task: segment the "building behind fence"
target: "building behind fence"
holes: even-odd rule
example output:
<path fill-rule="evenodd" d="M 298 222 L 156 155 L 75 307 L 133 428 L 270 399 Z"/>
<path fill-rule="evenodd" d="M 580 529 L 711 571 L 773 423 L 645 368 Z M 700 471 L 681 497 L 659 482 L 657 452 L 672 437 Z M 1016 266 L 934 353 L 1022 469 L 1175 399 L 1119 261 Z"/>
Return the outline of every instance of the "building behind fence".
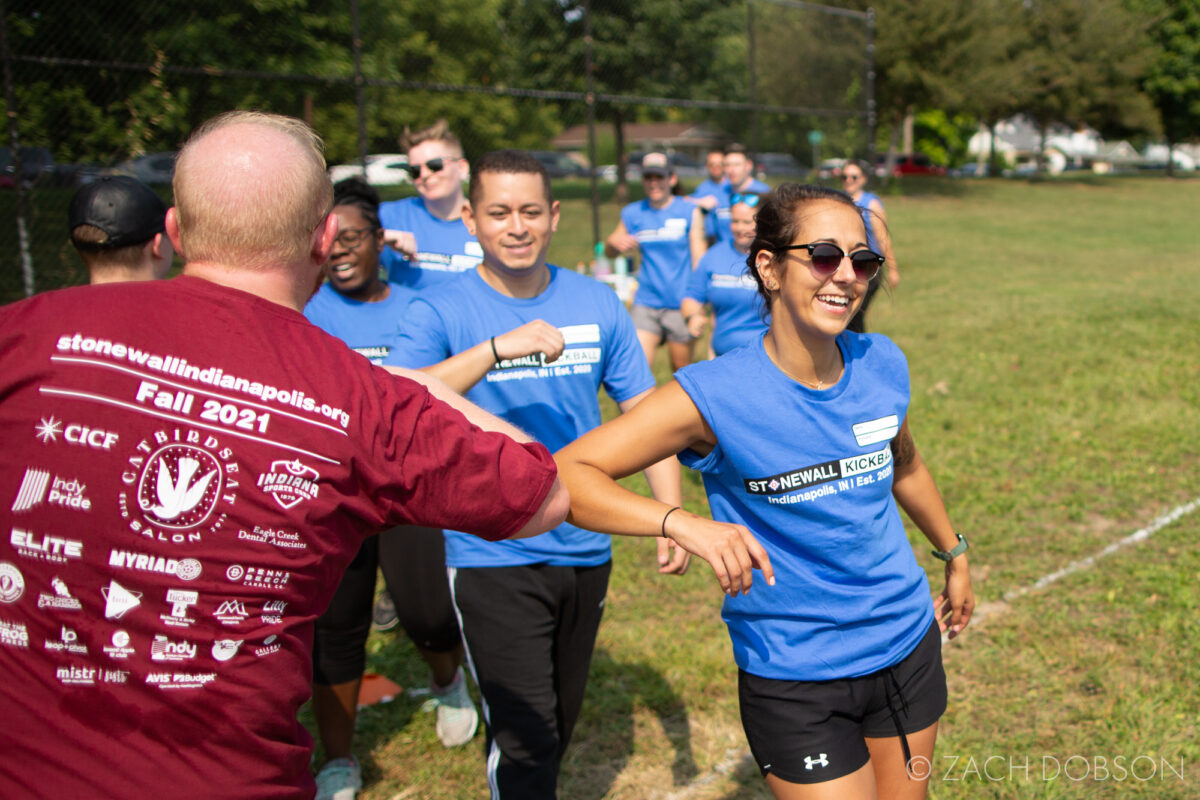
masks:
<path fill-rule="evenodd" d="M 65 209 L 77 186 L 106 171 L 123 170 L 151 183 L 169 199 L 172 156 L 198 122 L 230 108 L 256 108 L 304 117 L 324 136 L 331 165 L 398 151 L 397 138 L 406 126 L 420 128 L 444 116 L 462 140 L 468 159 L 500 146 L 561 151 L 586 168 L 565 196 L 589 197 L 593 208 L 591 240 L 598 238 L 598 206 L 618 196 L 608 182 L 621 179 L 629 153 L 662 148 L 678 156 L 684 185 L 700 181 L 698 166 L 709 146 L 741 142 L 768 163 L 797 163 L 800 175 L 768 174 L 767 179 L 799 178 L 827 157 L 869 157 L 874 137 L 872 13 L 786 0 L 584 0 L 328 0 L 262 0 L 253 4 L 211 0 L 148 0 L 144 3 L 5 0 L 0 5 L 0 49 L 4 70 L 5 146 L 0 152 L 0 303 L 40 291 L 86 282 L 86 273 L 68 241 Z"/>

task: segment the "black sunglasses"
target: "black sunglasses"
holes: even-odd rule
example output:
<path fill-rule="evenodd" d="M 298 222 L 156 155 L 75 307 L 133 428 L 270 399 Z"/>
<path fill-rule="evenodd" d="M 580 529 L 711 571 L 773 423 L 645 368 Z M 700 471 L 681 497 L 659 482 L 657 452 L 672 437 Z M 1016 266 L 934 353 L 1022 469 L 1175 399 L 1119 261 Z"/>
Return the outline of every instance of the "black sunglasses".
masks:
<path fill-rule="evenodd" d="M 439 157 L 427 161 L 423 164 L 409 164 L 404 166 L 404 170 L 408 173 L 411 179 L 415 180 L 420 177 L 422 167 L 426 167 L 432 174 L 441 171 L 445 166 L 445 158 Z"/>
<path fill-rule="evenodd" d="M 827 278 L 836 273 L 847 254 L 839 247 L 831 243 L 808 243 L 775 248 L 773 252 L 801 249 L 807 250 L 810 257 L 811 269 L 814 275 L 820 278 Z M 876 276 L 885 260 L 883 256 L 868 249 L 861 249 L 848 254 L 857 281 L 869 282 Z"/>
<path fill-rule="evenodd" d="M 761 195 L 749 193 L 739 193 L 731 195 L 730 202 L 731 206 L 743 203 L 752 208 L 756 207 L 759 203 Z"/>

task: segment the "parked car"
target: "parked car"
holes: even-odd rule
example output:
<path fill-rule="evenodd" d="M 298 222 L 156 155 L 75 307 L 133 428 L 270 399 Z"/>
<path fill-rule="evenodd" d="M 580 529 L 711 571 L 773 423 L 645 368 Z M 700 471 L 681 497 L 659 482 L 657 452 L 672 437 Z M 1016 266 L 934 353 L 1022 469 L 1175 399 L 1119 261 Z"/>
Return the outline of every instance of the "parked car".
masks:
<path fill-rule="evenodd" d="M 407 171 L 408 159 L 405 154 L 379 154 L 366 156 L 366 182 L 374 186 L 392 186 L 410 182 L 410 177 Z M 337 182 L 352 177 L 363 177 L 363 168 L 360 161 L 330 167 L 328 172 L 331 180 Z"/>
<path fill-rule="evenodd" d="M 976 162 L 969 162 L 958 167 L 949 170 L 947 174 L 952 177 L 961 178 L 974 178 L 987 177 L 990 172 L 986 163 L 981 166 Z"/>
<path fill-rule="evenodd" d="M 52 172 L 54 165 L 54 158 L 48 149 L 44 147 L 20 147 L 21 173 L 20 177 L 25 185 L 31 184 L 44 174 Z M 7 147 L 0 147 L 0 187 L 7 188 L 12 188 L 16 178 L 11 148 Z"/>
<path fill-rule="evenodd" d="M 849 161 L 844 158 L 828 158 L 821 161 L 818 166 L 818 174 L 820 179 L 825 180 L 837 177 L 840 177 L 842 170 Z"/>
<path fill-rule="evenodd" d="M 142 182 L 150 185 L 157 184 L 168 184 L 172 182 L 177 153 L 173 152 L 161 152 L 142 155 L 122 162 L 114 166 L 100 170 L 97 175 L 121 175 L 133 177 Z"/>
<path fill-rule="evenodd" d="M 914 154 L 898 154 L 895 158 L 895 163 L 892 169 L 892 177 L 898 177 L 907 175 L 918 176 L 938 176 L 947 174 L 945 168 L 934 164 L 928 156 L 922 153 Z M 883 178 L 886 174 L 886 154 L 877 155 L 875 174 Z"/>
<path fill-rule="evenodd" d="M 778 178 L 787 177 L 799 177 L 807 174 L 807 168 L 798 162 L 790 153 L 760 153 L 755 158 L 755 168 L 758 179 L 762 180 L 769 176 Z"/>
<path fill-rule="evenodd" d="M 564 153 L 556 151 L 533 150 L 528 153 L 543 164 L 551 178 L 563 178 L 586 177 L 589 173 L 587 168 Z"/>

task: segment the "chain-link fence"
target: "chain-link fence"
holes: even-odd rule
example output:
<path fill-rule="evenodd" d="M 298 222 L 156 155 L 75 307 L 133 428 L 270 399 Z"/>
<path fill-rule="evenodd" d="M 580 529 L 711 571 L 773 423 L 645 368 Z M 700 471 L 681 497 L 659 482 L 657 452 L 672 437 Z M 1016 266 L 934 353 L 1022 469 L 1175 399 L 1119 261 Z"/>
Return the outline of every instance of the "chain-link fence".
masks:
<path fill-rule="evenodd" d="M 173 153 L 199 121 L 231 108 L 258 108 L 304 117 L 324 136 L 331 165 L 398 151 L 397 134 L 446 117 L 470 158 L 501 146 L 560 152 L 583 168 L 562 179 L 564 195 L 599 205 L 625 196 L 616 186 L 631 153 L 663 148 L 675 154 L 684 188 L 701 181 L 704 155 L 710 146 L 741 142 L 761 158 L 768 180 L 804 176 L 825 157 L 867 157 L 873 141 L 872 13 L 786 0 L 389 0 L 257 0 L 148 0 L 140 5 L 113 0 L 2 0 L 0 10 L 7 121 L 0 177 L 0 301 L 87 280 L 66 233 L 66 208 L 75 189 L 100 174 L 118 172 L 141 178 L 169 198 Z M 401 185 L 381 187 L 386 198 L 412 191 Z"/>

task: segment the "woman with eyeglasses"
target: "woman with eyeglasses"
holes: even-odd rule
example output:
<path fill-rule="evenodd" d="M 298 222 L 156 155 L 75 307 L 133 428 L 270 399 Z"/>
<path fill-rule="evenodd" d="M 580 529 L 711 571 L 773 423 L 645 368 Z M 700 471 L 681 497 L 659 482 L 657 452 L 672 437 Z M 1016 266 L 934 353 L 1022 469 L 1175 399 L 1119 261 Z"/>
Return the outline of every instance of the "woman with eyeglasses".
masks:
<path fill-rule="evenodd" d="M 845 329 L 885 259 L 870 249 L 861 214 L 848 195 L 825 187 L 785 184 L 763 199 L 747 263 L 771 318 L 759 343 L 684 368 L 631 412 L 592 431 L 555 455 L 572 499 L 572 523 L 611 534 L 666 536 L 710 563 L 727 595 L 723 610 L 738 667 L 741 716 L 752 751 L 776 799 L 822 798 L 924 798 L 937 730 L 947 699 L 939 630 L 959 635 L 975 607 L 963 537 L 956 535 L 931 475 L 915 448 L 907 418 L 909 387 L 906 359 L 884 335 L 854 333 Z M 713 520 L 629 492 L 615 481 L 673 453 L 703 475 Z M 945 563 L 945 587 L 932 603 L 928 583 L 907 538 L 897 507 L 903 508 Z M 753 564 L 764 572 L 752 589 L 739 574 Z"/>
<path fill-rule="evenodd" d="M 452 279 L 477 266 L 482 259 L 482 251 L 475 237 L 470 235 L 462 219 L 462 207 L 466 203 L 462 184 L 469 178 L 469 168 L 461 144 L 444 119 L 427 128 L 412 132 L 406 130 L 400 141 L 408 156 L 407 170 L 419 196 L 383 203 L 379 212 L 386 242 L 390 247 L 383 252 L 382 262 L 391 281 L 418 290 Z"/>
<path fill-rule="evenodd" d="M 886 278 L 889 288 L 895 288 L 901 279 L 892 247 L 885 209 L 878 195 L 866 191 L 867 175 L 865 161 L 849 161 L 842 169 L 843 188 L 860 209 L 867 230 L 869 246 L 886 258 Z M 871 283 L 861 308 L 849 324 L 849 330 L 865 333 L 865 313 L 879 287 L 877 279 Z"/>
<path fill-rule="evenodd" d="M 446 747 L 464 744 L 474 736 L 478 717 L 463 676 L 461 635 L 451 602 L 445 568 L 444 537 L 440 529 L 403 526 L 366 539 L 342 578 L 326 612 L 316 622 L 314 636 L 313 713 L 327 759 L 317 776 L 317 800 L 352 799 L 361 787 L 361 769 L 352 752 L 357 703 L 365 665 L 365 648 L 371 625 L 378 567 L 382 569 L 405 631 L 429 667 L 431 688 L 438 701 L 436 730 Z M 379 198 L 375 190 L 358 178 L 336 184 L 333 213 L 338 217 L 339 232 L 324 271 L 327 280 L 305 307 L 305 317 L 378 365 L 388 355 L 398 332 L 398 323 L 415 292 L 380 277 L 380 255 L 384 250 L 384 233 L 378 216 Z"/>
<path fill-rule="evenodd" d="M 754 280 L 747 271 L 746 258 L 755 235 L 754 214 L 762 195 L 737 193 L 732 196 L 731 218 L 732 240 L 721 240 L 706 252 L 691 275 L 680 309 L 692 337 L 699 337 L 709 320 L 704 306 L 711 305 L 714 317 L 710 350 L 718 355 L 757 340 L 766 328 L 763 306 Z"/>

